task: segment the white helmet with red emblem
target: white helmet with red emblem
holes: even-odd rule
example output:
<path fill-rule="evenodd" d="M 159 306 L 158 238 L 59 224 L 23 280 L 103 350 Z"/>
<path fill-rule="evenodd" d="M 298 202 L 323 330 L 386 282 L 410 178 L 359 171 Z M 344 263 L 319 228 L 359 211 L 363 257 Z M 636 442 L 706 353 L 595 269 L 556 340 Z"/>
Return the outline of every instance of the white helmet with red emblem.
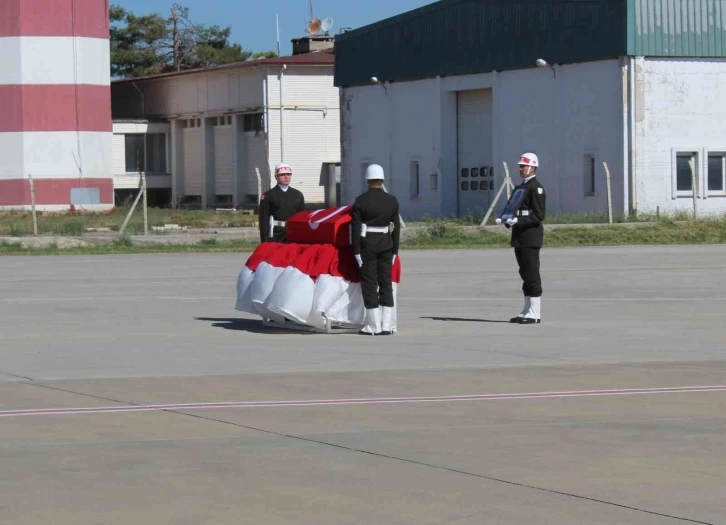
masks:
<path fill-rule="evenodd" d="M 281 162 L 275 167 L 275 175 L 292 175 L 292 169 L 288 164 Z"/>
<path fill-rule="evenodd" d="M 520 158 L 518 165 L 525 165 L 529 166 L 538 167 L 539 163 L 537 155 L 533 153 L 528 153 L 523 154 Z"/>

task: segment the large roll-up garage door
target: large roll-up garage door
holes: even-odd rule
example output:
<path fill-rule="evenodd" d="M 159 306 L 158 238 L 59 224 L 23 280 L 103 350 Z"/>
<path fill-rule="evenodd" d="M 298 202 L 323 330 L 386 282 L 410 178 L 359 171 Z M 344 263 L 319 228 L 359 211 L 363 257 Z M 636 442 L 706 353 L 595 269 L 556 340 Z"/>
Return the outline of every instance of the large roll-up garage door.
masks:
<path fill-rule="evenodd" d="M 495 193 L 493 173 L 493 109 L 491 88 L 482 90 L 462 91 L 457 93 L 458 173 L 458 214 L 463 216 L 470 215 L 484 215 L 490 205 Z"/>
<path fill-rule="evenodd" d="M 187 122 L 187 126 L 184 130 L 183 134 L 184 156 L 184 194 L 187 196 L 202 196 L 202 167 L 203 163 L 202 142 L 202 130 L 198 119 L 192 119 Z M 192 125 L 196 127 L 189 127 Z"/>
<path fill-rule="evenodd" d="M 214 131 L 215 169 L 215 195 L 220 196 L 222 195 L 229 196 L 233 195 L 233 180 L 235 172 L 234 157 L 234 134 L 231 122 L 231 117 L 221 117 L 221 119 L 229 119 L 224 121 L 226 123 L 215 126 Z"/>

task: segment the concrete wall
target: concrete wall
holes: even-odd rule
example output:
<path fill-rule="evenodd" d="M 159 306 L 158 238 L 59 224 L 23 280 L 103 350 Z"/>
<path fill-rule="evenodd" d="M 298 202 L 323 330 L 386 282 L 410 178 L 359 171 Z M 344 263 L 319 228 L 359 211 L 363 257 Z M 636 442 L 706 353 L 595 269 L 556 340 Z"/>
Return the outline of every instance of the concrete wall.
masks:
<path fill-rule="evenodd" d="M 387 190 L 398 197 L 404 217 L 420 217 L 426 215 L 438 215 L 440 208 L 439 190 L 430 189 L 430 174 L 438 174 L 440 154 L 440 116 L 438 110 L 440 94 L 437 81 L 420 81 L 403 84 L 392 84 L 387 86 L 357 87 L 344 90 L 343 146 L 344 150 L 341 178 L 341 204 L 351 204 L 357 196 L 365 190 L 364 171 L 365 164 L 379 164 L 385 169 Z M 411 197 L 409 190 L 409 164 L 413 159 L 419 162 L 422 183 L 419 197 Z"/>
<path fill-rule="evenodd" d="M 607 161 L 612 177 L 613 211 L 624 211 L 626 206 L 623 153 L 623 89 L 621 68 L 617 60 L 556 67 L 556 77 L 551 69 L 541 68 L 382 85 L 342 89 L 343 203 L 350 203 L 362 190 L 361 162 L 380 163 L 389 174 L 388 189 L 397 196 L 405 219 L 416 220 L 425 215 L 451 215 L 456 212 L 457 170 L 456 91 L 493 88 L 494 163 L 497 188 L 503 180 L 503 162 L 507 162 L 516 185 L 518 177 L 516 162 L 522 151 L 535 151 L 541 159 L 539 175 L 548 193 L 548 213 L 567 212 L 607 212 L 603 161 Z M 422 194 L 420 198 L 411 198 L 408 191 L 408 162 L 414 156 L 421 158 Z M 593 154 L 596 160 L 596 191 L 594 196 L 585 196 L 584 154 Z M 438 174 L 438 189 L 434 190 L 429 183 L 431 174 Z"/>
<path fill-rule="evenodd" d="M 726 193 L 710 194 L 707 189 L 707 158 L 710 153 L 726 153 L 726 63 L 726 59 L 669 59 L 637 58 L 636 63 L 636 191 L 638 212 L 653 212 L 660 208 L 660 212 L 693 211 L 693 196 L 691 192 L 676 193 L 672 182 L 675 175 L 675 152 L 693 151 L 697 153 L 697 197 L 699 212 L 706 214 L 726 212 Z"/>

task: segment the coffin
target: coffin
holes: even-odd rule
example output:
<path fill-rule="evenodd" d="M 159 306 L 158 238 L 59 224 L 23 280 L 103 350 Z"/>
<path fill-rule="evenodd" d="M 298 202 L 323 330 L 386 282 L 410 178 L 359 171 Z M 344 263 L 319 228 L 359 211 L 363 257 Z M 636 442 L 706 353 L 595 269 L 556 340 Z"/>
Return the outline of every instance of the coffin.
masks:
<path fill-rule="evenodd" d="M 344 206 L 340 207 L 299 212 L 287 220 L 287 239 L 290 243 L 303 244 L 328 244 L 338 247 L 348 246 L 352 244 L 351 232 L 352 216 L 352 206 Z"/>

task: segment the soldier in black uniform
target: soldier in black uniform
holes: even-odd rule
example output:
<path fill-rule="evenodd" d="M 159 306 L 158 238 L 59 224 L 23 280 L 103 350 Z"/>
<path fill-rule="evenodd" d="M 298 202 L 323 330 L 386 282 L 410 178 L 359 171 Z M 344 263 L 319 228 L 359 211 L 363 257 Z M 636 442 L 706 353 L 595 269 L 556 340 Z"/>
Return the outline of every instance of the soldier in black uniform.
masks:
<path fill-rule="evenodd" d="M 283 162 L 275 167 L 275 177 L 277 181 L 277 185 L 266 192 L 261 196 L 258 217 L 261 242 L 286 242 L 287 238 L 286 221 L 296 213 L 304 210 L 305 205 L 303 193 L 290 186 L 292 171 L 291 167 Z M 272 235 L 270 233 L 270 220 L 274 221 Z"/>
<path fill-rule="evenodd" d="M 383 189 L 384 171 L 380 165 L 372 165 L 367 168 L 365 176 L 369 190 L 357 197 L 352 207 L 352 217 L 353 247 L 355 256 L 360 268 L 361 285 L 364 304 L 366 310 L 365 325 L 359 333 L 363 335 L 389 335 L 393 333 L 391 323 L 394 301 L 391 276 L 392 267 L 399 250 L 400 229 L 399 206 L 398 200 Z"/>
<path fill-rule="evenodd" d="M 506 221 L 505 226 L 512 229 L 510 245 L 514 248 L 516 258 L 519 268 L 519 274 L 523 282 L 522 288 L 525 298 L 525 306 L 522 312 L 516 317 L 510 319 L 510 323 L 527 324 L 541 323 L 540 311 L 541 307 L 542 285 L 540 275 L 540 250 L 543 245 L 544 230 L 543 225 L 546 212 L 546 194 L 543 187 L 536 178 L 536 171 L 539 164 L 537 155 L 533 153 L 524 153 L 518 163 L 521 177 L 523 181 L 520 187 L 524 187 L 526 191 L 524 197 L 515 217 Z"/>

